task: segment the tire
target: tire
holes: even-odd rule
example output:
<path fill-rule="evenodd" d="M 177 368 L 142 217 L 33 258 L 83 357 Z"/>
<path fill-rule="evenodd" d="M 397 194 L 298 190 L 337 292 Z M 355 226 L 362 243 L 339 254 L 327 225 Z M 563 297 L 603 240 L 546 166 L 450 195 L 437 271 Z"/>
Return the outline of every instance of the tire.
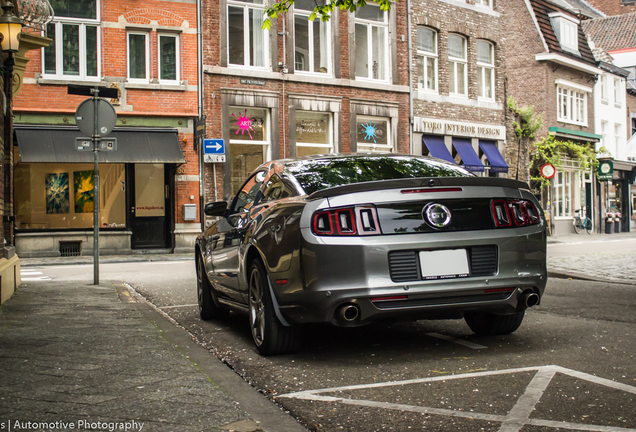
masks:
<path fill-rule="evenodd" d="M 228 317 L 229 311 L 220 307 L 215 303 L 213 295 L 213 289 L 207 277 L 202 257 L 198 254 L 196 263 L 197 267 L 197 294 L 200 319 L 205 320 L 222 319 Z"/>
<path fill-rule="evenodd" d="M 489 313 L 473 313 L 465 315 L 465 321 L 473 332 L 479 335 L 504 335 L 512 333 L 518 329 L 523 320 L 526 311 L 522 311 L 507 315 L 501 315 Z"/>
<path fill-rule="evenodd" d="M 592 228 L 592 223 L 591 219 L 587 218 L 586 218 L 584 223 L 585 227 L 586 230 L 588 234 L 592 234 L 593 226 Z"/>
<path fill-rule="evenodd" d="M 573 222 L 573 225 L 575 233 L 579 234 L 581 231 L 581 226 L 578 219 L 575 218 Z"/>
<path fill-rule="evenodd" d="M 275 313 L 265 267 L 260 259 L 255 259 L 250 266 L 248 283 L 249 297 L 249 317 L 251 333 L 256 347 L 260 354 L 265 356 L 289 353 L 298 350 L 300 345 L 300 328 L 284 326 L 278 319 Z"/>

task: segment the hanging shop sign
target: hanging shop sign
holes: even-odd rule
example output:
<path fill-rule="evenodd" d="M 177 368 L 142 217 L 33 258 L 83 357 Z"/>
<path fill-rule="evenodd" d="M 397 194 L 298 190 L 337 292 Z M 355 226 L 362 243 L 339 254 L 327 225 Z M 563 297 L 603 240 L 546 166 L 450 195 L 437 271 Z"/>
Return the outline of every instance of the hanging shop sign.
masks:
<path fill-rule="evenodd" d="M 614 172 L 613 166 L 613 162 L 614 161 L 610 160 L 599 161 L 599 165 L 597 171 L 597 176 L 598 180 L 603 181 L 612 180 Z"/>

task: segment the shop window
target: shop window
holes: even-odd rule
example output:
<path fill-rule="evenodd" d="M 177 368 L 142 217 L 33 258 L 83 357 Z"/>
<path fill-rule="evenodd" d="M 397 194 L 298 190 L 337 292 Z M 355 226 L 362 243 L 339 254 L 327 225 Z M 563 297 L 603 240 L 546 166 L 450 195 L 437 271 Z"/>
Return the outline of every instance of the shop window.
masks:
<path fill-rule="evenodd" d="M 449 66 L 449 91 L 451 95 L 467 96 L 467 46 L 466 39 L 461 36 L 453 34 L 448 34 Z"/>
<path fill-rule="evenodd" d="M 390 140 L 390 119 L 386 118 L 377 117 L 357 116 L 356 121 L 357 152 L 393 152 L 393 146 Z"/>
<path fill-rule="evenodd" d="M 479 85 L 479 97 L 486 99 L 493 100 L 494 96 L 495 75 L 494 68 L 494 46 L 492 43 L 482 40 L 477 40 L 477 66 Z"/>
<path fill-rule="evenodd" d="M 417 32 L 418 77 L 418 87 L 420 90 L 437 92 L 437 71 L 438 65 L 437 60 L 437 33 L 431 29 L 424 27 L 418 27 Z"/>
<path fill-rule="evenodd" d="M 99 0 L 91 0 L 79 2 L 70 0 L 51 0 L 51 5 L 55 11 L 55 18 L 46 26 L 47 37 L 52 39 L 51 44 L 43 49 L 43 69 L 45 78 L 98 80 L 100 76 L 100 41 Z"/>
<path fill-rule="evenodd" d="M 149 58 L 148 54 L 149 50 L 149 36 L 147 33 L 139 32 L 128 32 L 128 76 L 129 82 L 140 82 L 145 83 L 149 82 L 149 78 L 150 74 L 149 69 Z"/>
<path fill-rule="evenodd" d="M 325 0 L 319 0 L 315 2 L 312 0 L 297 0 L 294 4 L 294 25 L 295 71 L 325 74 L 330 74 L 330 49 L 331 45 L 330 28 L 330 21 L 324 22 L 319 19 L 309 20 L 315 6 L 325 4 Z"/>
<path fill-rule="evenodd" d="M 61 163 L 33 164 L 21 163 L 15 169 L 14 178 L 16 229 L 93 229 L 93 201 L 94 193 L 93 164 L 67 164 Z M 112 228 L 124 228 L 126 223 L 125 210 L 125 172 L 123 164 L 109 164 L 103 163 L 99 165 L 100 185 L 100 226 Z"/>
<path fill-rule="evenodd" d="M 230 65 L 259 67 L 263 68 L 268 66 L 269 62 L 268 43 L 268 31 L 262 29 L 264 5 L 262 0 L 244 1 L 228 0 L 227 4 L 228 22 L 228 60 Z"/>
<path fill-rule="evenodd" d="M 296 152 L 297 156 L 305 156 L 317 154 L 325 154 L 334 152 L 332 125 L 332 115 L 328 113 L 305 111 L 296 111 Z"/>
<path fill-rule="evenodd" d="M 381 10 L 378 4 L 369 3 L 364 7 L 358 8 L 355 13 L 355 75 L 357 79 L 368 79 L 385 81 L 389 81 L 388 32 L 388 12 Z"/>
<path fill-rule="evenodd" d="M 271 160 L 271 145 L 269 129 L 269 114 L 268 109 L 239 107 L 230 107 L 229 118 L 231 173 L 231 195 L 235 194 L 252 171 L 265 162 Z"/>

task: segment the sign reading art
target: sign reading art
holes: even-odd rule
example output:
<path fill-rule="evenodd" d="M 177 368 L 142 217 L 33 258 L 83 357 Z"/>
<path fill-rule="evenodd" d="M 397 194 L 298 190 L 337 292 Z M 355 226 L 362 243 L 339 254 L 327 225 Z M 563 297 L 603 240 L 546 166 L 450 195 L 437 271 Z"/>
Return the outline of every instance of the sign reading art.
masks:
<path fill-rule="evenodd" d="M 479 138 L 496 139 L 504 140 L 506 137 L 506 128 L 501 126 L 462 122 L 455 122 L 441 119 L 414 117 L 414 132 L 418 132 L 430 134 L 445 135 L 462 136 Z"/>

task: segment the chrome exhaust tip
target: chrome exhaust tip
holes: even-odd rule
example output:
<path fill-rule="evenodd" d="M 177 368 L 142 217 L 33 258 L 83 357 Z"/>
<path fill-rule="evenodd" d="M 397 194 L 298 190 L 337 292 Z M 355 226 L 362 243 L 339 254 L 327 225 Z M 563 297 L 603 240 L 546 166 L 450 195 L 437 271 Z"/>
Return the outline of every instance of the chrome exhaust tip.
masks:
<path fill-rule="evenodd" d="M 522 294 L 521 299 L 522 304 L 527 308 L 533 307 L 539 303 L 539 297 L 536 293 L 528 291 Z"/>
<path fill-rule="evenodd" d="M 357 305 L 353 304 L 347 304 L 340 307 L 338 311 L 338 315 L 340 319 L 349 322 L 355 321 L 360 315 L 360 311 Z"/>

